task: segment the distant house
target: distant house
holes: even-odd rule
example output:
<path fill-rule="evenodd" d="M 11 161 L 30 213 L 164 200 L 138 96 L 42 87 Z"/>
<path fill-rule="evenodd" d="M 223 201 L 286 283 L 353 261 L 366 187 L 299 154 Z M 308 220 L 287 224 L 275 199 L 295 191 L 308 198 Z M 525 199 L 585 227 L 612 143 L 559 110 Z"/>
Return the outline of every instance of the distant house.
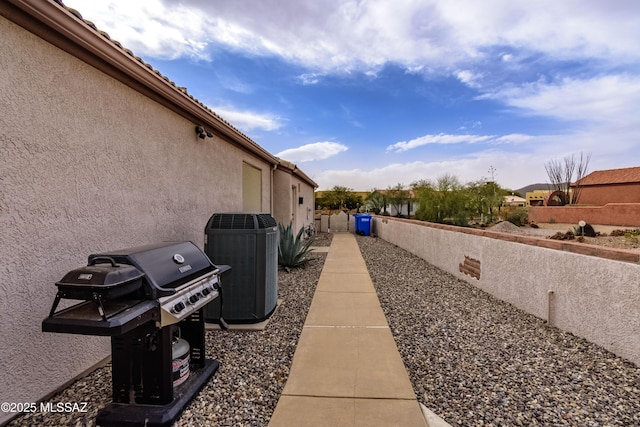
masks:
<path fill-rule="evenodd" d="M 534 190 L 526 193 L 526 206 L 543 206 L 546 195 L 551 192 L 548 190 Z"/>
<path fill-rule="evenodd" d="M 574 190 L 579 189 L 578 204 L 589 205 L 603 206 L 609 203 L 640 203 L 640 167 L 632 167 L 630 168 L 624 168 L 596 171 L 589 174 L 580 180 L 570 186 Z"/>
<path fill-rule="evenodd" d="M 527 204 L 527 199 L 518 196 L 512 195 L 507 195 L 509 196 L 504 196 L 504 205 L 507 206 L 523 207 Z"/>

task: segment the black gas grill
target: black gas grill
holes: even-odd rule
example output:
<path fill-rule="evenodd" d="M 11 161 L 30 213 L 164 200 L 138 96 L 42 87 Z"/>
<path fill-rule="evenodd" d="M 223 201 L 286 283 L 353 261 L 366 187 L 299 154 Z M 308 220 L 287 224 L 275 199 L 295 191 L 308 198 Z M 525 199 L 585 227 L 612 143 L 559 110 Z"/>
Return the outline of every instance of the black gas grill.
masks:
<path fill-rule="evenodd" d="M 49 315 L 42 323 L 43 332 L 111 336 L 112 363 L 113 402 L 98 414 L 97 424 L 101 426 L 120 425 L 170 425 L 218 368 L 218 361 L 205 358 L 205 330 L 203 307 L 217 298 L 222 305 L 221 277 L 231 267 L 214 265 L 204 253 L 191 242 L 171 242 L 130 248 L 90 255 L 88 265 L 69 272 L 56 285 L 58 290 Z M 176 342 L 178 336 L 189 344 L 190 369 L 188 379 L 182 378 L 176 387 L 171 344 Z M 75 304 L 61 310 L 57 309 L 63 300 L 76 300 Z M 224 320 L 218 319 L 221 326 L 226 327 Z"/>

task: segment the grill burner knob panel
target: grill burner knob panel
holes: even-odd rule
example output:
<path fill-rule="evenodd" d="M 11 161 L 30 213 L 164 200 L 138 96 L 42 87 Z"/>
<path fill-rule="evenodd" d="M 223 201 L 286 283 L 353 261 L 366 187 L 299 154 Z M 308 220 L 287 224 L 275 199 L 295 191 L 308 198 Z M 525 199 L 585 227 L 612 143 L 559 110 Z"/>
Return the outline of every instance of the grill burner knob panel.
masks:
<path fill-rule="evenodd" d="M 158 325 L 162 327 L 177 323 L 218 297 L 219 293 L 215 288 L 218 284 L 219 279 L 216 273 L 212 272 L 205 277 L 186 284 L 176 289 L 176 294 L 159 298 L 161 319 Z"/>
<path fill-rule="evenodd" d="M 175 304 L 172 310 L 171 311 L 175 313 L 178 313 L 182 311 L 185 307 L 184 303 L 182 302 L 178 302 L 180 303 Z"/>

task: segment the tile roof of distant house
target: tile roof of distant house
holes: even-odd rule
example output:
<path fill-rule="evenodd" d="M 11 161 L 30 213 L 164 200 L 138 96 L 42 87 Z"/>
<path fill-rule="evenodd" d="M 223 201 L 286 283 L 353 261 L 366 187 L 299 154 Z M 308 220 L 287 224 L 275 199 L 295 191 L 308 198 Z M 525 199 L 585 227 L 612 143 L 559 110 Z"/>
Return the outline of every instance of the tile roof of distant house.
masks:
<path fill-rule="evenodd" d="M 640 183 L 640 167 L 632 167 L 630 168 L 625 168 L 595 171 L 586 176 L 579 181 L 580 185 L 585 186 L 598 185 L 617 184 Z M 572 184 L 574 187 L 577 183 Z"/>

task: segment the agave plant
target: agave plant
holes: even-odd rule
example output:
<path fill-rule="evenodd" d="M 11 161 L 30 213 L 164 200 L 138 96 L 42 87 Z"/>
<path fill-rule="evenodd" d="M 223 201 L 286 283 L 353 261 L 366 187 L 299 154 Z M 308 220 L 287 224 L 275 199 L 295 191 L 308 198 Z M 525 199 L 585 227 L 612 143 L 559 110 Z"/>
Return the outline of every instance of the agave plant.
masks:
<path fill-rule="evenodd" d="M 278 263 L 284 267 L 286 271 L 290 271 L 291 268 L 296 267 L 300 267 L 310 260 L 308 256 L 311 250 L 310 246 L 313 242 L 312 238 L 303 239 L 304 227 L 301 227 L 296 236 L 293 235 L 292 223 L 290 223 L 286 228 L 281 224 L 278 225 L 279 231 Z"/>

